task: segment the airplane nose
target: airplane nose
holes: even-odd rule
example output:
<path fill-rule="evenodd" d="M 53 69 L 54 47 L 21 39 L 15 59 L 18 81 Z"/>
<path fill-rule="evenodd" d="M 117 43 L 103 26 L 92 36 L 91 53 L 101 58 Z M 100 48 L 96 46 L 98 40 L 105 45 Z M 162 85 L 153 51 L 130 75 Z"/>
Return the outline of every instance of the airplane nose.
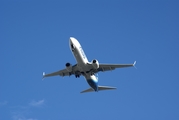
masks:
<path fill-rule="evenodd" d="M 77 40 L 73 37 L 70 37 L 70 44 L 75 44 Z"/>
<path fill-rule="evenodd" d="M 71 37 L 70 37 L 69 41 L 71 44 L 72 40 Z"/>
<path fill-rule="evenodd" d="M 72 37 L 70 37 L 69 42 L 70 47 L 73 52 L 75 48 L 75 47 L 74 43 L 75 45 L 75 39 Z"/>
<path fill-rule="evenodd" d="M 74 38 L 72 37 L 71 36 L 69 40 L 71 45 L 72 43 L 73 45 Z"/>

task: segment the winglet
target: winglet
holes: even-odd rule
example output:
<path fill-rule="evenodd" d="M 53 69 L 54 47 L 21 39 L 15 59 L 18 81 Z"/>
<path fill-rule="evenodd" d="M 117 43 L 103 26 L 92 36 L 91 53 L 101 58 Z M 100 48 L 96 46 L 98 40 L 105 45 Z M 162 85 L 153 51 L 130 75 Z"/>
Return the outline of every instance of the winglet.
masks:
<path fill-rule="evenodd" d="M 133 66 L 137 69 L 135 65 L 136 65 L 136 61 L 134 61 Z"/>
<path fill-rule="evenodd" d="M 45 74 L 45 72 L 43 72 L 43 76 L 42 80 L 44 80 Z"/>

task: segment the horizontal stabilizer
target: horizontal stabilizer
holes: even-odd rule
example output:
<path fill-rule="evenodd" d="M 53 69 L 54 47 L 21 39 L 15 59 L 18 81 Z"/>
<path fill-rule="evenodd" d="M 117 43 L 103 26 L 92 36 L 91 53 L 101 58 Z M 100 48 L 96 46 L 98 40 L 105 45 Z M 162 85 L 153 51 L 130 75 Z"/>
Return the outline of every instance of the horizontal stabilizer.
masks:
<path fill-rule="evenodd" d="M 98 90 L 107 90 L 118 89 L 116 87 L 104 86 L 98 86 Z"/>
<path fill-rule="evenodd" d="M 118 89 L 115 87 L 103 86 L 98 86 L 98 91 L 105 90 L 107 90 Z M 89 88 L 89 89 L 82 91 L 81 93 L 89 92 L 93 92 L 95 90 L 93 88 Z"/>
<path fill-rule="evenodd" d="M 95 91 L 91 88 L 87 89 L 81 92 L 82 93 L 88 92 L 92 92 Z"/>

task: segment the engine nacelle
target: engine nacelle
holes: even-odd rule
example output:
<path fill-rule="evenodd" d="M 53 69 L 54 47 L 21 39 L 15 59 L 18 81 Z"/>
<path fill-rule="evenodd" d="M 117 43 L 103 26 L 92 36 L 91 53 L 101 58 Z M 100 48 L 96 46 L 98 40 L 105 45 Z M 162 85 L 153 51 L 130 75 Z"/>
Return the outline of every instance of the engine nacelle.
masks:
<path fill-rule="evenodd" d="M 70 63 L 66 63 L 66 68 L 68 72 L 71 72 L 72 71 L 72 67 Z"/>
<path fill-rule="evenodd" d="M 92 65 L 94 69 L 98 69 L 99 68 L 99 64 L 98 60 L 94 60 L 96 59 L 92 60 Z"/>

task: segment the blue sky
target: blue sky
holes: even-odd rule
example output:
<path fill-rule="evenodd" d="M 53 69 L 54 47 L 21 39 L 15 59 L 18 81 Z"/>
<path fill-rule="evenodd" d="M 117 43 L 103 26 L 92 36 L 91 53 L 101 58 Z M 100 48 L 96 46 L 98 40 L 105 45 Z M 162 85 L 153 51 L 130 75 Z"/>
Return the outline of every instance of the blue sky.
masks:
<path fill-rule="evenodd" d="M 48 1 L 50 2 L 24 0 L 8 1 L 2 0 L 0 3 L 0 55 L 1 59 L 0 66 L 0 120 L 57 120 L 61 119 L 66 120 L 80 120 L 84 119 L 89 120 L 94 119 L 133 120 L 179 120 L 179 53 L 179 2 L 166 0 L 148 1 L 143 0 L 135 1 L 83 1 Z M 64 68 L 66 61 L 75 64 L 76 62 L 69 48 L 69 37 L 72 36 L 79 40 L 89 61 L 96 59 L 101 63 L 133 63 L 136 59 L 137 63 L 137 69 L 133 68 L 119 69 L 109 72 L 99 73 L 99 85 L 117 86 L 117 90 L 109 91 L 103 91 L 96 93 L 92 93 L 80 94 L 80 91 L 89 88 L 88 84 L 83 77 L 77 79 L 73 76 L 69 77 L 50 77 L 42 81 L 42 71 L 47 73 L 59 70 Z"/>

